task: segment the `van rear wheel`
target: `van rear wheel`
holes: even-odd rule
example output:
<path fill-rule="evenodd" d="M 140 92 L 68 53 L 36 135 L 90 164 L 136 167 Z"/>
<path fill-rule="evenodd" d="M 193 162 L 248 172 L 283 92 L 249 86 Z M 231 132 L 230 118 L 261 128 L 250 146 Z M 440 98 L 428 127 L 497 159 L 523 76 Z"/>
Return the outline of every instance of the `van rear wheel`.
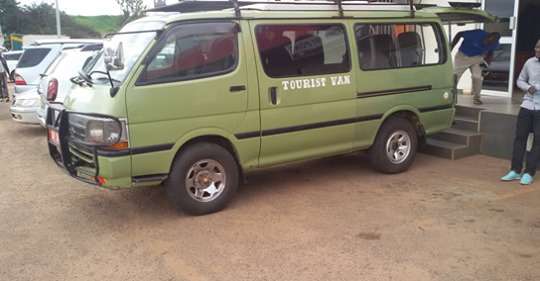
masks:
<path fill-rule="evenodd" d="M 187 147 L 175 160 L 169 177 L 165 184 L 167 195 L 170 201 L 174 204 L 176 208 L 189 214 L 196 215 L 204 215 L 222 210 L 232 198 L 237 189 L 239 180 L 239 171 L 235 160 L 231 153 L 224 148 L 216 144 L 210 143 L 200 143 Z"/>
<path fill-rule="evenodd" d="M 417 151 L 418 137 L 412 123 L 405 119 L 396 117 L 392 117 L 384 123 L 379 132 L 373 145 L 369 151 L 369 155 L 372 166 L 377 170 L 381 172 L 390 174 L 399 173 L 407 170 L 414 161 Z"/>

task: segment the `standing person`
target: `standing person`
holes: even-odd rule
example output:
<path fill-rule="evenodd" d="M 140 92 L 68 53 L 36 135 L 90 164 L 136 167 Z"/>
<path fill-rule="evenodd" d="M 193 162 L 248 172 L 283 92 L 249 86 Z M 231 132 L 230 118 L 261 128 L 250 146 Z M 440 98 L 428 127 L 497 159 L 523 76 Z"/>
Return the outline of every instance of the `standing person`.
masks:
<path fill-rule="evenodd" d="M 481 105 L 480 93 L 482 88 L 483 80 L 481 64 L 485 62 L 490 63 L 493 56 L 493 51 L 499 47 L 500 34 L 496 32 L 490 33 L 480 29 L 476 29 L 457 33 L 452 43 L 452 48 L 453 50 L 461 38 L 463 38 L 463 42 L 458 52 L 455 57 L 454 64 L 454 72 L 457 77 L 457 81 L 459 81 L 466 70 L 470 68 L 472 76 L 472 85 L 473 101 L 475 105 Z"/>
<path fill-rule="evenodd" d="M 9 102 L 8 81 L 9 69 L 7 65 L 7 63 L 2 53 L 4 49 L 2 47 L 0 50 L 0 102 L 4 101 Z"/>
<path fill-rule="evenodd" d="M 514 142 L 511 171 L 500 179 L 504 181 L 520 180 L 521 184 L 528 185 L 533 182 L 533 178 L 536 172 L 536 166 L 537 162 L 540 158 L 540 38 L 535 45 L 535 57 L 531 58 L 526 62 L 518 79 L 517 86 L 525 92 L 525 93 L 517 119 L 516 134 Z M 525 173 L 521 176 L 524 154 L 525 156 L 528 136 L 531 131 L 535 134 L 532 149 L 527 155 Z"/>

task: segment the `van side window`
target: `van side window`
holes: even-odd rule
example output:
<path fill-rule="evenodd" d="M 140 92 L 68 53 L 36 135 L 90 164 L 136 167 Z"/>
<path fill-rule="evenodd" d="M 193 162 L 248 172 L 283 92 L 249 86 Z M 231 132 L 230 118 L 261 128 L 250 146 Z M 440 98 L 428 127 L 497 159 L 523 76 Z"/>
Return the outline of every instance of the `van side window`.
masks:
<path fill-rule="evenodd" d="M 426 65 L 430 65 L 443 63 L 445 59 L 445 54 L 442 46 L 440 32 L 433 24 L 423 24 L 359 24 L 355 25 L 355 34 L 357 43 L 360 66 L 363 70 L 369 70 L 412 67 Z"/>
<path fill-rule="evenodd" d="M 216 22 L 214 23 L 204 23 L 184 24 L 180 25 L 169 32 L 166 39 L 151 56 L 148 60 L 149 63 L 138 81 L 148 83 L 170 82 L 194 79 L 223 74 L 235 70 L 238 59 L 237 24 L 230 22 Z"/>
<path fill-rule="evenodd" d="M 297 76 L 318 75 L 334 73 L 341 73 L 350 71 L 350 63 L 345 30 L 343 26 L 339 24 L 322 24 L 320 25 L 260 25 L 256 27 L 256 36 L 258 48 L 265 73 L 269 76 L 275 78 Z"/>

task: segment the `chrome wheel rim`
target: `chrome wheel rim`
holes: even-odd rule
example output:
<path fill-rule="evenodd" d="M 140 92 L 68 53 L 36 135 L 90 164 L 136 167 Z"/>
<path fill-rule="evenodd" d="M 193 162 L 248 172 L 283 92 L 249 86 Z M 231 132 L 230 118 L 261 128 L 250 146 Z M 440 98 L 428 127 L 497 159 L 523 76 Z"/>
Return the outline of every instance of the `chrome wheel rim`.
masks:
<path fill-rule="evenodd" d="M 391 163 L 396 164 L 400 164 L 406 161 L 409 156 L 411 152 L 411 139 L 409 135 L 406 131 L 400 130 L 393 133 L 388 139 L 386 145 L 386 154 Z"/>
<path fill-rule="evenodd" d="M 199 202 L 203 202 L 204 203 L 213 201 L 222 194 L 226 187 L 226 173 L 224 167 L 217 161 L 210 159 L 205 159 L 194 163 L 186 174 L 185 183 L 186 189 L 191 198 Z"/>

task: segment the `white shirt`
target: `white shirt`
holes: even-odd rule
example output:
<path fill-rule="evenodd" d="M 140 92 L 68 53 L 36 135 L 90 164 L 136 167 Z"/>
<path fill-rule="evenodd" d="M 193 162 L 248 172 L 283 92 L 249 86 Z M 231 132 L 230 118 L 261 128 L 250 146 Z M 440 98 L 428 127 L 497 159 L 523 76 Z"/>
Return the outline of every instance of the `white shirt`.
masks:
<path fill-rule="evenodd" d="M 525 64 L 520 74 L 518 79 L 517 84 L 519 88 L 526 92 L 523 98 L 523 103 L 522 101 L 521 107 L 531 110 L 540 110 L 540 61 L 537 57 L 533 57 L 528 60 Z M 528 91 L 531 86 L 535 87 L 537 91 L 533 94 L 530 94 Z"/>

